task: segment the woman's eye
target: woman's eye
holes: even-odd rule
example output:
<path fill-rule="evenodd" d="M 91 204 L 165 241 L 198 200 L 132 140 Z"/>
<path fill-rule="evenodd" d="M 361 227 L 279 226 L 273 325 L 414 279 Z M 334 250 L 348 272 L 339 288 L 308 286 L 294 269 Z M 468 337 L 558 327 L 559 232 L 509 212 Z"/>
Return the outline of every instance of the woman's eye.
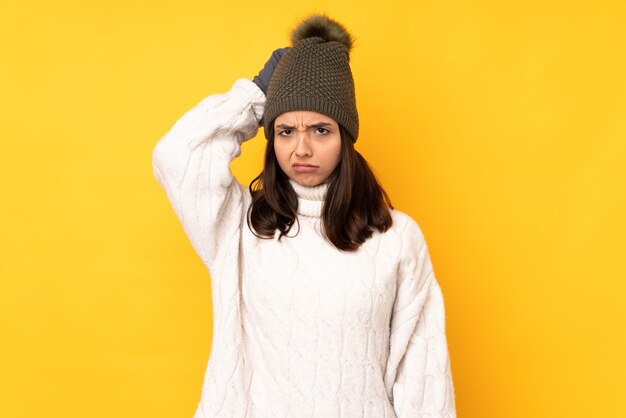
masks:
<path fill-rule="evenodd" d="M 326 134 L 328 131 L 327 129 L 322 127 L 318 127 L 317 129 L 318 133 L 322 134 Z"/>
<path fill-rule="evenodd" d="M 291 130 L 287 129 L 283 130 L 278 133 L 281 135 L 289 135 L 291 134 Z"/>

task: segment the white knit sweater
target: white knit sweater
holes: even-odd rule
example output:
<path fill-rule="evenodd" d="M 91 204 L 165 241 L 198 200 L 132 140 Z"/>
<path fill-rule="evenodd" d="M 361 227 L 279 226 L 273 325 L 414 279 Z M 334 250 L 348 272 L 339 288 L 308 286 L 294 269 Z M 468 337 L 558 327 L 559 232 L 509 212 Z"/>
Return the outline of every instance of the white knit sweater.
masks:
<path fill-rule="evenodd" d="M 392 210 L 393 226 L 385 233 L 376 232 L 354 253 L 343 252 L 330 245 L 319 232 L 321 210 L 327 187 L 326 183 L 310 188 L 290 181 L 299 197 L 298 220 L 286 238 L 258 239 L 247 227 L 246 212 L 251 202 L 250 192 L 234 178 L 228 165 L 240 154 L 241 143 L 256 136 L 266 97 L 251 80 L 238 79 L 227 93 L 208 96 L 184 114 L 153 148 L 153 170 L 193 246 L 210 272 L 212 288 L 214 335 L 201 396 L 194 418 L 233 417 L 389 417 L 456 417 L 455 399 L 446 338 L 443 296 L 433 271 L 428 251 L 421 229 L 411 217 L 397 210 Z"/>

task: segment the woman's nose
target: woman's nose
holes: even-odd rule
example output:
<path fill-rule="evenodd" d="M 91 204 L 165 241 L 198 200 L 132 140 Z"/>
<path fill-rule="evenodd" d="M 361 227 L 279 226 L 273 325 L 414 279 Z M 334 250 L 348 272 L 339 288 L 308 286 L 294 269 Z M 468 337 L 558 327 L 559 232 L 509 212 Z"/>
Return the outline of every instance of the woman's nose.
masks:
<path fill-rule="evenodd" d="M 303 133 L 299 135 L 298 140 L 295 151 L 295 154 L 300 157 L 306 156 L 310 156 L 311 155 L 311 151 L 308 142 L 308 140 L 305 133 Z"/>

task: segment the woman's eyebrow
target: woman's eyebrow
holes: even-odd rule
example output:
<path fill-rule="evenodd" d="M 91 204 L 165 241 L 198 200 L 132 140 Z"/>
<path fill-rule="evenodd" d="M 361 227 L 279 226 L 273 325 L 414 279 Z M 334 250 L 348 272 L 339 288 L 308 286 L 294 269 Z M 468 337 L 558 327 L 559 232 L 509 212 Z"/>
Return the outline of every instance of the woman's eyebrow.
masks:
<path fill-rule="evenodd" d="M 316 127 L 314 128 L 323 127 L 329 127 L 333 126 L 330 123 L 326 122 L 320 122 L 309 125 L 305 125 L 305 127 Z M 294 127 L 289 125 L 283 124 L 280 124 L 276 125 L 276 128 L 289 129 L 294 129 Z"/>
<path fill-rule="evenodd" d="M 320 123 L 312 124 L 311 127 L 328 127 L 333 126 L 329 123 L 325 122 L 318 122 Z"/>

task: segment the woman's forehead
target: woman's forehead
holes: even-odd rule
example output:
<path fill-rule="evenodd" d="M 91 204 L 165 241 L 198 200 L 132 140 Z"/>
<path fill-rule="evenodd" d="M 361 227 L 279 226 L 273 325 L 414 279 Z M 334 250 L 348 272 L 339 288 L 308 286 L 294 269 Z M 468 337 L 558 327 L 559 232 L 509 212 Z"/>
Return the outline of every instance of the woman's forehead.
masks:
<path fill-rule="evenodd" d="M 334 125 L 336 123 L 332 118 L 321 113 L 305 110 L 298 110 L 286 112 L 278 116 L 275 120 L 275 126 L 283 123 L 287 124 L 304 125 L 308 125 L 323 122 L 329 123 Z"/>

